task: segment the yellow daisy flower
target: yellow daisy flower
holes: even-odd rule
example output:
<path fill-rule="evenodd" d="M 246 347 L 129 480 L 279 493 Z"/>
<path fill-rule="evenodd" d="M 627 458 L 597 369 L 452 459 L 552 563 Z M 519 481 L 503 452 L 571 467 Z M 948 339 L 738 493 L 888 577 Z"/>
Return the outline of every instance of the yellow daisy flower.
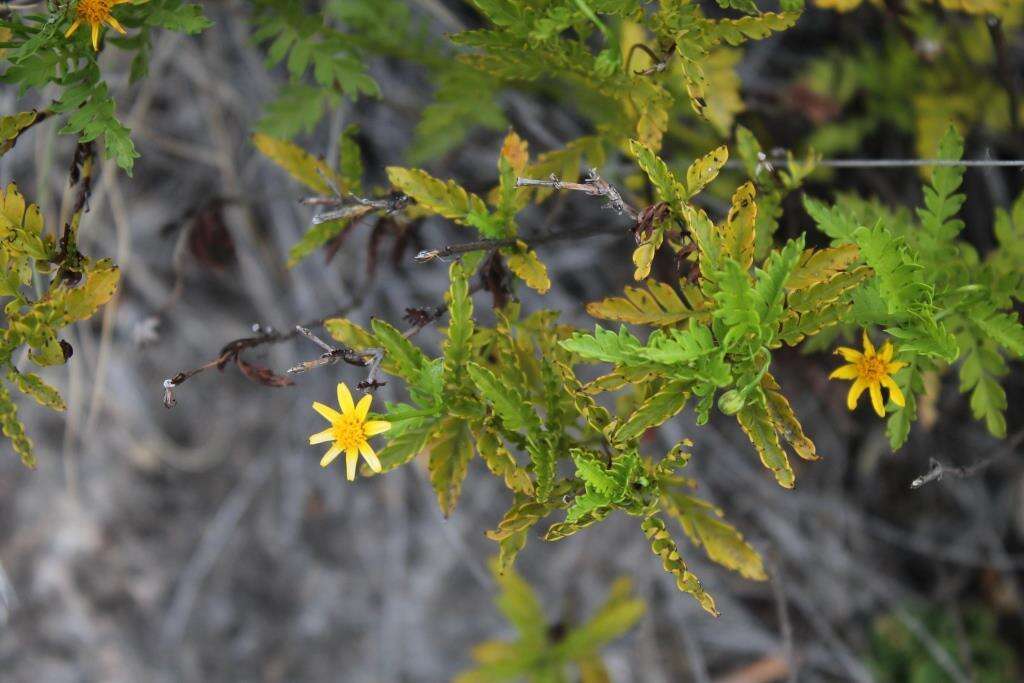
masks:
<path fill-rule="evenodd" d="M 360 453 L 374 472 L 381 472 L 381 464 L 376 454 L 368 442 L 368 438 L 386 431 L 391 427 L 391 422 L 376 420 L 366 420 L 373 397 L 368 394 L 362 397 L 357 405 L 353 403 L 353 398 L 346 384 L 340 382 L 337 386 L 337 399 L 342 413 L 316 401 L 311 405 L 318 413 L 331 423 L 330 427 L 309 437 L 310 445 L 333 441 L 333 445 L 325 454 L 320 463 L 322 467 L 326 467 L 344 451 L 346 455 L 347 478 L 350 482 L 355 479 L 357 465 Z"/>
<path fill-rule="evenodd" d="M 881 417 L 885 417 L 885 412 L 881 389 L 884 385 L 888 390 L 890 400 L 896 405 L 901 407 L 905 405 L 905 398 L 892 376 L 896 372 L 908 364 L 904 362 L 892 361 L 895 347 L 887 340 L 877 353 L 865 330 L 863 337 L 863 353 L 849 347 L 839 347 L 835 353 L 842 356 L 848 364 L 840 367 L 829 375 L 829 379 L 855 380 L 847 396 L 847 406 L 850 411 L 855 409 L 859 398 L 865 389 L 869 390 L 872 405 L 876 413 Z"/>
<path fill-rule="evenodd" d="M 83 22 L 91 24 L 91 40 L 94 50 L 98 51 L 99 33 L 101 26 L 106 23 L 122 34 L 126 33 L 125 29 L 111 14 L 113 6 L 132 1 L 130 0 L 79 0 L 75 10 L 75 20 L 65 34 L 65 38 L 70 38 Z"/>

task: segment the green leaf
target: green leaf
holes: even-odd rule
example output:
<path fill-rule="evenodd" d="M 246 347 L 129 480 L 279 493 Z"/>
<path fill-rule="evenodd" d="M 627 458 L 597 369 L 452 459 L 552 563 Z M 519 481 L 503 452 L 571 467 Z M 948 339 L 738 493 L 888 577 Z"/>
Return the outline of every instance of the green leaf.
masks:
<path fill-rule="evenodd" d="M 617 580 L 612 586 L 609 597 L 594 615 L 578 628 L 572 630 L 558 646 L 560 651 L 566 659 L 576 661 L 596 654 L 609 643 L 626 633 L 639 621 L 646 611 L 646 606 L 642 601 L 634 597 L 630 580 L 624 577 Z"/>
<path fill-rule="evenodd" d="M 393 374 L 397 375 L 410 384 L 416 384 L 419 379 L 424 368 L 429 364 L 429 360 L 421 350 L 404 337 L 402 333 L 388 323 L 378 318 L 373 318 L 371 325 L 375 339 L 384 350 L 386 358 L 393 362 Z"/>
<path fill-rule="evenodd" d="M 533 434 L 540 434 L 541 422 L 531 404 L 524 399 L 517 389 L 502 382 L 489 370 L 471 361 L 467 366 L 469 375 L 485 400 L 492 405 L 507 429 L 514 431 L 523 430 Z"/>
<path fill-rule="evenodd" d="M 655 190 L 658 200 L 666 203 L 675 208 L 681 200 L 680 192 L 683 188 L 679 184 L 674 175 L 663 160 L 648 146 L 637 140 L 631 140 L 629 143 L 630 151 L 636 159 L 638 164 L 645 172 Z"/>
<path fill-rule="evenodd" d="M 936 166 L 932 171 L 932 184 L 924 188 L 924 207 L 917 210 L 923 232 L 923 237 L 927 248 L 938 251 L 948 248 L 964 226 L 963 221 L 952 219 L 964 204 L 965 196 L 955 191 L 961 186 L 964 170 L 964 166 Z M 963 153 L 963 140 L 954 126 L 949 126 L 939 145 L 939 158 L 945 160 L 959 160 Z"/>
<path fill-rule="evenodd" d="M 428 469 L 430 481 L 437 495 L 442 512 L 447 518 L 455 508 L 467 470 L 468 464 L 473 454 L 473 445 L 468 427 L 465 421 L 454 417 L 449 417 L 440 422 L 436 431 L 436 439 L 431 443 Z"/>
<path fill-rule="evenodd" d="M 618 333 L 596 326 L 594 336 L 576 332 L 569 338 L 559 343 L 562 347 L 586 360 L 605 362 L 626 365 L 643 364 L 643 359 L 639 354 L 639 350 L 642 346 L 635 336 L 629 333 L 623 324 Z"/>
<path fill-rule="evenodd" d="M 659 426 L 683 410 L 690 395 L 681 383 L 669 382 L 660 390 L 650 396 L 628 416 L 627 420 L 614 432 L 613 441 L 620 442 L 630 441 L 641 436 L 649 429 Z"/>

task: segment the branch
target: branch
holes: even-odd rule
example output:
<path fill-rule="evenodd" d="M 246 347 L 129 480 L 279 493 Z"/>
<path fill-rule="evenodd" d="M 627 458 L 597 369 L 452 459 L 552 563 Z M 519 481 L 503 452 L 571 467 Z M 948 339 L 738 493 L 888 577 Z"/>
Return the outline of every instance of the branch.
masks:
<path fill-rule="evenodd" d="M 355 220 L 371 212 L 380 211 L 387 215 L 393 214 L 405 208 L 411 200 L 406 194 L 395 193 L 383 199 L 377 200 L 360 197 L 350 194 L 346 197 L 309 197 L 300 201 L 305 205 L 325 207 L 334 207 L 334 209 L 314 215 L 311 222 L 315 225 L 335 220 L 348 219 Z"/>
<path fill-rule="evenodd" d="M 377 379 L 379 373 L 379 369 L 384 357 L 384 350 L 379 348 L 371 348 L 363 350 L 358 350 L 345 347 L 333 347 L 315 335 L 308 329 L 302 326 L 296 326 L 296 331 L 324 350 L 318 358 L 303 362 L 286 370 L 290 374 L 300 374 L 319 367 L 331 366 L 341 362 L 370 369 L 366 380 L 358 383 L 357 388 L 373 391 L 385 384 Z"/>
<path fill-rule="evenodd" d="M 933 481 L 940 481 L 944 476 L 948 476 L 960 479 L 970 478 L 983 471 L 1000 460 L 1012 454 L 1024 439 L 1024 430 L 1021 430 L 1009 439 L 998 452 L 969 466 L 962 466 L 946 465 L 933 458 L 929 459 L 929 471 L 913 480 L 910 485 L 911 490 L 916 490 Z"/>
<path fill-rule="evenodd" d="M 554 174 L 547 180 L 525 178 L 519 177 L 516 182 L 516 187 L 539 186 L 552 188 L 556 190 L 568 190 L 582 192 L 591 196 L 602 196 L 608 199 L 607 207 L 614 209 L 620 215 L 627 215 L 635 221 L 638 217 L 638 211 L 625 202 L 617 189 L 600 177 L 596 169 L 591 169 L 582 183 L 570 182 L 563 182 Z"/>
<path fill-rule="evenodd" d="M 254 326 L 255 336 L 237 339 L 229 342 L 223 347 L 217 357 L 210 361 L 192 369 L 180 372 L 174 376 L 163 381 L 164 394 L 163 403 L 168 410 L 176 405 L 175 389 L 193 377 L 213 368 L 221 370 L 230 362 L 234 362 L 247 377 L 266 386 L 288 386 L 294 383 L 286 377 L 275 374 L 268 369 L 248 363 L 240 357 L 243 352 L 263 345 L 280 343 L 296 338 L 300 329 L 322 326 L 327 319 L 343 315 L 357 303 L 353 303 L 329 315 L 296 326 L 288 332 L 277 332 L 270 328 L 264 328 L 258 325 Z"/>

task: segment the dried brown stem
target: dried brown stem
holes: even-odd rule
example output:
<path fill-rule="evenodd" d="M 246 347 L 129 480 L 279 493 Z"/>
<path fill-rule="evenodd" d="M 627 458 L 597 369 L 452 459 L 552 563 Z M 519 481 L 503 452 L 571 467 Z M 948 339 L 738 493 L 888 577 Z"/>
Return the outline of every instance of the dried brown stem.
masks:
<path fill-rule="evenodd" d="M 521 187 L 535 186 L 550 187 L 556 190 L 566 190 L 582 192 L 591 196 L 602 196 L 607 198 L 609 207 L 613 209 L 620 215 L 628 215 L 631 219 L 636 220 L 638 216 L 638 211 L 624 201 L 620 193 L 616 188 L 600 177 L 596 169 L 591 169 L 583 183 L 561 181 L 554 173 L 548 180 L 517 177 L 516 186 Z"/>

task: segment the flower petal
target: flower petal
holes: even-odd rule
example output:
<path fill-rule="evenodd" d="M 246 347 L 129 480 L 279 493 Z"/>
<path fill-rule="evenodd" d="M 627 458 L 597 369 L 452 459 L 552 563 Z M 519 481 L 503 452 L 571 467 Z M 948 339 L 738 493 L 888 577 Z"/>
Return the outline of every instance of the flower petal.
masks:
<path fill-rule="evenodd" d="M 863 357 L 862 353 L 854 349 L 847 347 L 838 347 L 835 352 L 837 354 L 842 356 L 844 360 L 850 363 L 855 363 Z"/>
<path fill-rule="evenodd" d="M 313 402 L 312 405 L 313 409 L 317 411 L 322 417 L 333 423 L 342 419 L 342 415 L 330 407 L 318 402 Z"/>
<path fill-rule="evenodd" d="M 856 379 L 859 375 L 858 365 L 850 364 L 839 367 L 829 375 L 828 379 L 836 379 L 851 380 Z"/>
<path fill-rule="evenodd" d="M 334 440 L 333 428 L 328 428 L 309 437 L 309 444 L 313 445 Z"/>
<path fill-rule="evenodd" d="M 347 477 L 348 481 L 354 481 L 355 479 L 359 455 L 357 448 L 351 448 L 346 451 L 346 463 Z"/>
<path fill-rule="evenodd" d="M 905 407 L 905 397 L 897 384 L 890 376 L 883 376 L 880 380 L 882 385 L 886 387 L 889 391 L 889 398 L 894 404 L 900 407 Z"/>
<path fill-rule="evenodd" d="M 872 382 L 869 387 L 870 391 L 870 396 L 872 405 L 876 413 L 880 417 L 885 417 L 885 412 L 883 398 L 882 400 L 881 385 L 877 382 Z"/>
<path fill-rule="evenodd" d="M 125 29 L 114 17 L 110 16 L 106 20 L 107 23 L 117 31 L 122 34 L 127 34 Z"/>
<path fill-rule="evenodd" d="M 360 399 L 355 408 L 356 415 L 360 421 L 365 420 L 370 408 L 372 401 L 372 394 L 367 393 Z"/>
<path fill-rule="evenodd" d="M 878 355 L 883 361 L 888 362 L 891 360 L 894 352 L 894 348 L 891 342 L 887 340 L 882 346 L 879 351 Z"/>
<path fill-rule="evenodd" d="M 365 422 L 364 426 L 364 434 L 368 437 L 373 436 L 388 431 L 391 427 L 391 423 L 387 421 L 376 421 L 373 420 Z"/>
<path fill-rule="evenodd" d="M 378 473 L 382 471 L 381 464 L 376 454 L 370 445 L 365 441 L 359 444 L 359 451 L 363 456 L 372 471 Z"/>
<path fill-rule="evenodd" d="M 853 384 L 848 392 L 847 401 L 848 410 L 852 411 L 855 410 L 859 397 L 868 386 L 868 384 L 862 378 L 858 378 Z"/>
<path fill-rule="evenodd" d="M 77 30 L 80 26 L 81 22 L 80 20 L 76 19 L 72 24 L 65 34 L 65 38 L 70 38 Z"/>
<path fill-rule="evenodd" d="M 94 51 L 99 51 L 98 45 L 99 41 L 100 23 L 91 23 L 91 40 Z"/>
<path fill-rule="evenodd" d="M 907 362 L 897 361 L 887 362 L 886 370 L 889 375 L 894 374 L 903 368 L 909 365 Z"/>
<path fill-rule="evenodd" d="M 348 413 L 354 411 L 354 405 L 352 396 L 347 386 L 344 382 L 339 382 L 337 386 L 337 398 L 339 405 L 343 413 Z"/>
<path fill-rule="evenodd" d="M 864 354 L 869 357 L 875 356 L 876 352 L 875 348 L 867 334 L 866 328 L 863 332 L 863 340 Z"/>
<path fill-rule="evenodd" d="M 326 467 L 335 460 L 342 450 L 340 446 L 334 445 L 325 453 L 320 462 L 321 467 Z"/>

